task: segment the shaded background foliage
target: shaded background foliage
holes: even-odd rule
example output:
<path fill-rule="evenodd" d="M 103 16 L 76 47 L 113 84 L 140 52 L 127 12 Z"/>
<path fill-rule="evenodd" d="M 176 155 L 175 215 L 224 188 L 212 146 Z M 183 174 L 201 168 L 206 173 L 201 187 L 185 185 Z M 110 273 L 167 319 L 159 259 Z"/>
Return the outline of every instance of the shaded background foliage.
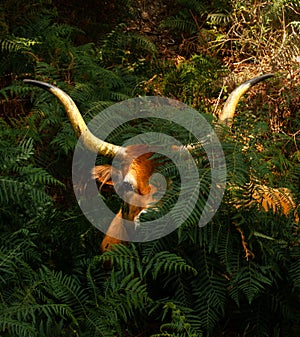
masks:
<path fill-rule="evenodd" d="M 263 211 L 255 206 L 245 207 L 251 200 L 252 192 L 258 182 L 276 188 L 287 187 L 299 201 L 299 65 L 297 61 L 299 38 L 299 1 L 213 1 L 179 0 L 175 2 L 119 1 L 39 1 L 5 0 L 0 4 L 0 98 L 0 148 L 1 156 L 0 169 L 1 241 L 0 264 L 0 330 L 2 336 L 278 336 L 298 336 L 300 329 L 300 307 L 299 303 L 300 273 L 299 231 L 294 216 L 287 217 Z M 111 104 L 137 95 L 158 94 L 178 99 L 192 106 L 212 121 L 230 91 L 239 83 L 262 72 L 276 72 L 275 78 L 249 94 L 239 106 L 239 112 L 232 130 L 223 141 L 228 167 L 228 185 L 222 205 L 209 225 L 200 229 L 197 224 L 205 200 L 201 197 L 189 219 L 175 232 L 159 240 L 141 244 L 119 245 L 112 251 L 101 255 L 99 250 L 102 234 L 92 227 L 81 213 L 72 191 L 71 172 L 72 155 L 76 140 L 66 116 L 59 103 L 46 92 L 22 84 L 22 78 L 33 78 L 56 84 L 74 98 L 87 121 Z M 209 169 L 200 152 L 196 154 L 203 183 L 203 195 L 209 188 Z M 126 134 L 139 134 L 139 128 L 128 125 L 123 128 L 124 134 L 113 135 L 113 141 L 121 143 Z M 104 196 L 114 209 L 118 206 L 118 199 L 111 193 Z M 242 244 L 241 229 L 252 255 L 245 260 L 245 248 Z M 170 167 L 164 167 L 169 177 L 177 173 Z M 178 133 L 177 126 L 170 126 L 170 135 Z M 232 207 L 232 200 L 239 200 L 240 208 Z M 152 122 L 153 131 L 162 127 Z"/>

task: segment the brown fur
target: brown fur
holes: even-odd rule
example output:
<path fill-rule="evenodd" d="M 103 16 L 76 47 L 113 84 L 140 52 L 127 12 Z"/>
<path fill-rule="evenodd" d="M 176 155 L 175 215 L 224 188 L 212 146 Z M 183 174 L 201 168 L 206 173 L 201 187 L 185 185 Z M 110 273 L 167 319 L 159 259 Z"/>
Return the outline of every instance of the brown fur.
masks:
<path fill-rule="evenodd" d="M 114 173 L 120 174 L 123 180 L 129 171 L 136 183 L 136 192 L 131 198 L 130 202 L 127 206 L 128 210 L 128 214 L 122 214 L 122 208 L 116 215 L 109 227 L 101 245 L 101 250 L 104 251 L 111 249 L 112 245 L 124 242 L 125 240 L 116 239 L 119 237 L 126 239 L 128 236 L 126 229 L 123 224 L 123 218 L 134 222 L 141 211 L 149 206 L 154 201 L 153 196 L 156 190 L 153 185 L 149 184 L 149 180 L 155 169 L 157 163 L 151 159 L 153 152 L 149 152 L 149 146 L 145 145 L 134 145 L 126 148 L 126 155 L 124 161 L 123 159 L 120 172 L 115 171 Z M 101 184 L 101 188 L 106 185 L 112 186 L 114 183 L 111 178 L 113 170 L 117 170 L 110 165 L 105 164 L 97 166 L 92 170 L 92 176 Z M 145 202 L 144 205 L 138 206 L 134 206 L 136 203 L 134 199 L 137 195 L 141 195 L 147 198 L 142 198 Z"/>

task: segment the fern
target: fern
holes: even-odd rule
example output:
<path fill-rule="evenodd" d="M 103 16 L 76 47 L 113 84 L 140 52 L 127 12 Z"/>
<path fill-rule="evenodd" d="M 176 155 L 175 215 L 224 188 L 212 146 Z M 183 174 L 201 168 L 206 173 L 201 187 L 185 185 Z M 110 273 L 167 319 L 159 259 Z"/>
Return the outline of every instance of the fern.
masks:
<path fill-rule="evenodd" d="M 202 55 L 194 55 L 189 61 L 179 64 L 176 68 L 172 68 L 165 76 L 163 82 L 163 93 L 165 96 L 172 97 L 179 99 L 185 103 L 201 111 L 210 112 L 207 108 L 211 105 L 206 101 L 207 97 L 212 96 L 215 94 L 213 89 L 215 85 L 215 81 L 218 77 L 224 71 L 220 63 L 216 59 L 207 57 Z"/>
<path fill-rule="evenodd" d="M 293 287 L 293 289 L 297 292 L 300 287 L 300 268 L 299 261 L 298 259 L 292 263 L 289 269 L 289 274 L 292 281 Z M 295 258 L 297 258 L 297 255 L 295 254 L 296 255 Z"/>
<path fill-rule="evenodd" d="M 187 321 L 187 316 L 191 319 L 190 315 L 185 315 L 173 302 L 167 302 L 164 307 L 165 315 L 167 311 L 171 311 L 172 322 L 168 323 L 165 323 L 160 326 L 160 333 L 151 335 L 151 337 L 176 336 L 180 336 L 199 337 L 203 336 L 201 329 L 196 325 L 194 328 L 193 325 Z M 197 321 L 197 316 L 193 317 L 194 321 Z"/>
<path fill-rule="evenodd" d="M 22 322 L 16 319 L 12 319 L 8 317 L 2 316 L 2 318 L 0 321 L 1 332 L 2 331 L 4 332 L 8 330 L 12 337 L 13 336 L 20 336 L 29 337 L 38 336 L 38 335 L 31 323 L 29 321 L 28 323 Z"/>
<path fill-rule="evenodd" d="M 44 185 L 57 184 L 63 186 L 59 181 L 55 179 L 43 169 L 35 167 L 31 163 L 34 152 L 33 145 L 33 140 L 29 138 L 24 140 L 14 147 L 10 143 L 10 146 L 3 147 L 1 151 L 3 159 L 1 166 L 1 172 L 0 183 L 1 187 L 0 192 L 0 201 L 5 204 L 8 204 L 13 201 L 20 205 L 25 195 L 31 200 L 35 201 L 36 203 L 41 204 L 51 200 L 44 189 Z M 4 144 L 7 142 L 2 139 L 2 143 Z"/>
<path fill-rule="evenodd" d="M 157 48 L 151 41 L 142 35 L 131 32 L 126 31 L 126 26 L 124 23 L 120 23 L 115 29 L 110 32 L 104 40 L 100 53 L 102 61 L 105 64 L 106 59 L 115 61 L 120 64 L 127 64 L 131 57 L 131 53 L 136 53 L 136 55 L 148 55 L 153 58 L 157 52 Z"/>
<path fill-rule="evenodd" d="M 131 245 L 128 247 L 124 245 L 116 245 L 113 250 L 105 252 L 100 258 L 102 262 L 110 261 L 114 266 L 115 263 L 117 267 L 122 269 L 125 273 L 125 274 L 129 273 L 132 274 L 136 268 L 139 271 L 141 271 L 140 262 L 140 258 L 137 251 L 134 247 L 134 245 Z"/>
<path fill-rule="evenodd" d="M 232 19 L 230 15 L 227 14 L 229 13 L 209 13 L 207 19 L 208 23 L 212 25 L 216 25 L 220 26 L 228 24 Z"/>
<path fill-rule="evenodd" d="M 169 29 L 181 32 L 186 32 L 191 33 L 189 34 L 195 33 L 196 29 L 195 24 L 189 20 L 183 18 L 177 17 L 172 17 L 165 19 L 163 23 L 162 22 L 161 27 L 165 28 L 169 28 Z"/>
<path fill-rule="evenodd" d="M 255 265 L 254 263 L 250 263 L 248 267 L 241 268 L 233 281 L 233 287 L 231 291 L 231 295 L 237 304 L 239 304 L 239 299 L 241 295 L 244 295 L 249 303 L 250 305 L 257 295 L 264 289 L 272 284 L 272 280 L 268 274 L 267 268 L 260 267 Z"/>
<path fill-rule="evenodd" d="M 151 270 L 151 274 L 154 279 L 158 278 L 158 274 L 162 271 L 169 274 L 174 273 L 178 273 L 178 272 L 182 273 L 191 272 L 195 274 L 198 272 L 195 269 L 188 265 L 187 265 L 185 260 L 179 256 L 166 251 L 162 251 L 152 256 L 151 255 L 151 260 L 144 258 L 143 264 L 144 263 L 148 264 L 144 272 L 147 273 Z"/>

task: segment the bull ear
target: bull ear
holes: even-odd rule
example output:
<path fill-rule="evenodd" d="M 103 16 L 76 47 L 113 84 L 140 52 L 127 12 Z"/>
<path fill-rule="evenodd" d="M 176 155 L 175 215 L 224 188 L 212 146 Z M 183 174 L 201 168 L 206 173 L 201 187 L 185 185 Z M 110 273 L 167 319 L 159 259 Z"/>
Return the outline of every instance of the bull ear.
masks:
<path fill-rule="evenodd" d="M 114 185 L 112 179 L 111 179 L 113 166 L 106 164 L 103 165 L 95 166 L 92 171 L 92 176 L 95 180 L 99 182 L 101 186 L 101 189 L 104 185 L 108 185 L 112 186 Z"/>

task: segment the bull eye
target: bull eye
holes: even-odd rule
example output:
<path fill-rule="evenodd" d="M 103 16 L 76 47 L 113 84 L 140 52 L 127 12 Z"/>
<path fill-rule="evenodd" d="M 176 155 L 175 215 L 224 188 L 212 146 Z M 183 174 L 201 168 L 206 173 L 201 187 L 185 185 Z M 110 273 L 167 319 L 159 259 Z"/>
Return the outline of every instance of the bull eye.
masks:
<path fill-rule="evenodd" d="M 126 181 L 124 181 L 122 187 L 123 191 L 126 192 L 133 192 L 134 190 L 134 189 L 133 185 Z"/>

